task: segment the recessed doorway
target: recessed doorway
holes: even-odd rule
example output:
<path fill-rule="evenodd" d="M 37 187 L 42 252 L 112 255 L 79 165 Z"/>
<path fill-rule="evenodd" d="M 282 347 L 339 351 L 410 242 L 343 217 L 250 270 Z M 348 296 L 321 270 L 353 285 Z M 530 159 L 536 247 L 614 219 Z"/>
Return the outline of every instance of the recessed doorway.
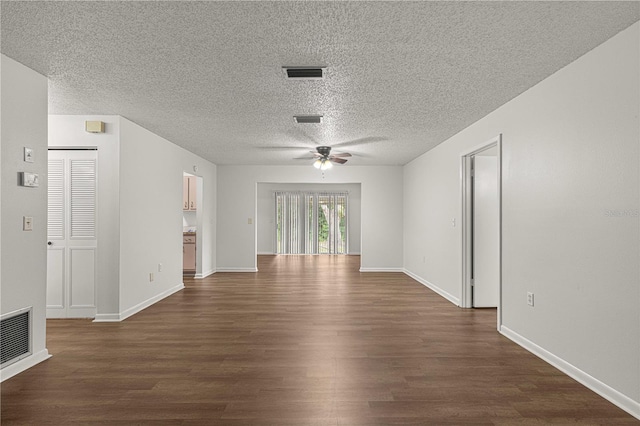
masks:
<path fill-rule="evenodd" d="M 462 308 L 498 308 L 498 322 L 500 320 L 501 272 L 501 187 L 500 183 L 501 145 L 501 136 L 499 136 L 462 155 L 461 170 L 463 232 L 463 259 Z"/>
<path fill-rule="evenodd" d="M 204 206 L 203 199 L 203 181 L 202 177 L 184 172 L 183 175 L 182 225 L 183 233 L 183 276 L 188 277 L 203 278 L 202 262 L 203 210 Z"/>

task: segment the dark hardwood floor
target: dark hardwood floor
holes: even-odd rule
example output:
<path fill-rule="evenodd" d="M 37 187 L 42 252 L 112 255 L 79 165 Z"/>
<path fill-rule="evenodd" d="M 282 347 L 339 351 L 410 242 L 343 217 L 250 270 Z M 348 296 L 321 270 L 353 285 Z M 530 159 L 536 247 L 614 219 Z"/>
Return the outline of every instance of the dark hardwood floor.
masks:
<path fill-rule="evenodd" d="M 461 310 L 401 273 L 358 273 L 359 256 L 260 256 L 258 273 L 219 273 L 203 280 L 186 280 L 186 289 L 120 323 L 93 323 L 88 320 L 48 320 L 48 348 L 54 357 L 1 384 L 1 424 L 210 425 L 432 425 L 455 424 L 501 425 L 591 424 L 596 425 L 639 424 L 634 418 L 497 333 L 495 310 Z"/>

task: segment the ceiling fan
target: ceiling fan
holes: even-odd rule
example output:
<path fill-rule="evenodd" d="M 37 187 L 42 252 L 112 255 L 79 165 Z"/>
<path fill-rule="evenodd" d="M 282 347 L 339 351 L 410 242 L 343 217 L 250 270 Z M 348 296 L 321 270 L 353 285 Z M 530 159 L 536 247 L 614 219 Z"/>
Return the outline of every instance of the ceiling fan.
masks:
<path fill-rule="evenodd" d="M 331 154 L 331 147 L 327 146 L 318 146 L 315 151 L 310 151 L 313 155 L 312 159 L 315 158 L 315 160 L 313 164 L 316 169 L 325 170 L 329 169 L 333 166 L 332 163 L 343 164 L 347 162 L 347 158 L 353 156 L 349 153 L 345 152 L 341 153 Z"/>

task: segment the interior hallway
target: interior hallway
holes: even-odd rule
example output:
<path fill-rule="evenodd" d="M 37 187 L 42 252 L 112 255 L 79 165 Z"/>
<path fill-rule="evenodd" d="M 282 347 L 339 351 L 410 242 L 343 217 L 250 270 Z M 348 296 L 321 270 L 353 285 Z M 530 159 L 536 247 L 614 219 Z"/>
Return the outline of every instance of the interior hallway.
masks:
<path fill-rule="evenodd" d="M 217 273 L 203 280 L 186 280 L 185 289 L 120 323 L 93 323 L 89 320 L 48 320 L 47 346 L 54 357 L 2 383 L 2 424 L 134 424 L 281 425 L 486 424 L 638 424 L 637 420 L 496 332 L 496 310 L 461 310 L 402 273 L 359 273 L 360 256 L 258 256 L 259 273 Z"/>

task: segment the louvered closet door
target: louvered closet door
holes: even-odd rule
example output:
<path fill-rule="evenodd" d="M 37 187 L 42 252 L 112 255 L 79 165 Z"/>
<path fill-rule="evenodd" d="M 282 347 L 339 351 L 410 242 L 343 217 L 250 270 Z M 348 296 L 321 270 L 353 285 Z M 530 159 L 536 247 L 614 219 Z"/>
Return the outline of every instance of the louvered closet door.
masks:
<path fill-rule="evenodd" d="M 49 150 L 48 190 L 48 227 L 47 318 L 94 318 L 96 310 L 96 286 L 97 236 L 96 223 L 97 187 L 97 151 L 83 150 Z"/>

